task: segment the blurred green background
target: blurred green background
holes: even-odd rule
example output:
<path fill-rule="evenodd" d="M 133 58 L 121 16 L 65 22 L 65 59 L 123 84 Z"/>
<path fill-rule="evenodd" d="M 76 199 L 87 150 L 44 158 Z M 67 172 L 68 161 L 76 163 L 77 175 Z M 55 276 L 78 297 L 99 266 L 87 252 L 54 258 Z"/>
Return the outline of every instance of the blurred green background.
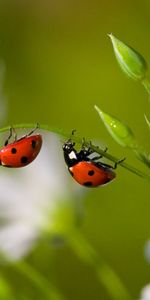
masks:
<path fill-rule="evenodd" d="M 109 147 L 109 152 L 119 158 L 127 157 L 127 162 L 146 172 L 146 168 L 134 158 L 133 154 L 119 147 L 112 139 L 107 132 L 94 109 L 95 103 L 103 110 L 114 115 L 127 123 L 134 131 L 139 141 L 148 152 L 149 148 L 149 133 L 144 118 L 144 113 L 148 114 L 149 109 L 148 96 L 141 85 L 126 78 L 119 68 L 114 56 L 111 44 L 107 34 L 111 32 L 120 39 L 130 45 L 141 53 L 150 65 L 150 45 L 149 41 L 150 31 L 150 4 L 148 0 L 126 1 L 52 0 L 34 1 L 0 0 L 0 57 L 4 61 L 6 69 L 4 84 L 4 93 L 7 99 L 8 111 L 3 125 L 18 123 L 37 122 L 59 127 L 69 131 L 76 128 L 79 135 L 99 140 L 105 145 Z M 150 214 L 149 183 L 119 167 L 117 171 L 118 176 L 116 181 L 105 187 L 88 190 L 84 203 L 85 217 L 80 229 L 99 254 L 101 252 L 105 259 L 118 274 L 133 296 L 133 299 L 138 299 L 142 287 L 150 281 L 150 267 L 144 257 L 144 245 L 150 236 Z M 106 300 L 111 298 L 97 279 L 94 270 L 79 259 L 73 252 L 68 245 L 58 248 L 51 248 L 40 241 L 32 253 L 28 255 L 27 260 L 38 269 L 40 273 L 53 283 L 66 298 L 70 300 L 81 299 Z M 34 285 L 18 272 L 8 265 L 1 268 L 1 272 L 8 281 L 15 295 L 14 299 L 44 299 Z"/>

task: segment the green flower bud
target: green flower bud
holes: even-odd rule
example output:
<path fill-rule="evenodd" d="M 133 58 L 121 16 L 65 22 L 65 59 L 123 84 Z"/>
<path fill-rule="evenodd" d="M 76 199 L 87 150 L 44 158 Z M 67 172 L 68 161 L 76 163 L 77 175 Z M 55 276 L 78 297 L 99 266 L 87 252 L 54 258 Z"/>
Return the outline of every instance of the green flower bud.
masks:
<path fill-rule="evenodd" d="M 147 166 L 150 168 L 150 155 L 145 152 L 143 148 L 143 147 L 138 146 L 137 149 L 135 149 L 133 150 L 137 158 L 141 161 Z"/>
<path fill-rule="evenodd" d="M 105 113 L 101 110 L 95 105 L 95 109 L 96 109 L 103 122 L 110 134 L 117 143 L 124 147 L 134 148 L 136 147 L 136 143 L 134 135 L 132 131 L 129 127 L 129 126 L 125 124 L 115 117 L 112 116 L 106 113 Z"/>
<path fill-rule="evenodd" d="M 147 64 L 145 60 L 142 56 L 141 54 L 140 54 L 132 48 L 125 44 L 121 41 L 115 37 L 111 34 L 109 36 L 111 40 L 114 50 L 117 60 L 121 68 L 126 74 L 128 76 L 137 81 L 145 78 L 145 74 L 147 70 Z"/>
<path fill-rule="evenodd" d="M 150 130 L 150 122 L 146 115 L 145 114 L 145 119 L 147 124 Z"/>

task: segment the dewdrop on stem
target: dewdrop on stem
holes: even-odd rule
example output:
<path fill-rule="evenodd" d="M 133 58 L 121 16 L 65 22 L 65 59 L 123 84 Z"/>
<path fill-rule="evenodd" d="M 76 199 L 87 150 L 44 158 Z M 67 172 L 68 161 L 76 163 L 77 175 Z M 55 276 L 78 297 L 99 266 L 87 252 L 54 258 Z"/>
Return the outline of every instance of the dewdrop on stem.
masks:
<path fill-rule="evenodd" d="M 123 147 L 134 148 L 136 147 L 136 143 L 134 135 L 132 131 L 129 126 L 122 122 L 118 119 L 109 114 L 106 113 L 101 110 L 95 105 L 95 109 L 96 109 L 104 124 L 108 131 L 115 141 Z"/>

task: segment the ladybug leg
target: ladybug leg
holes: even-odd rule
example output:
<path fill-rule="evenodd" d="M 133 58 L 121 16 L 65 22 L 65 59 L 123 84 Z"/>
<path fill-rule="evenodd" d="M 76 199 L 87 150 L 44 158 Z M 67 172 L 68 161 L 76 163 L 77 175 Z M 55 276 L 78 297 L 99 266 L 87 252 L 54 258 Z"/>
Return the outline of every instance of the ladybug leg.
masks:
<path fill-rule="evenodd" d="M 19 140 L 25 139 L 27 137 L 33 134 L 37 128 L 38 129 L 40 127 L 39 123 L 37 123 L 35 128 L 27 134 L 21 137 Z"/>
<path fill-rule="evenodd" d="M 94 161 L 95 161 L 100 159 L 104 156 L 102 155 L 98 155 L 100 156 L 96 156 L 91 159 Z M 103 152 L 107 152 L 108 148 L 106 147 L 103 151 Z M 99 148 L 98 146 L 97 148 Z"/>
<path fill-rule="evenodd" d="M 87 147 L 85 140 L 85 138 L 83 138 L 82 141 L 82 146 L 80 152 L 78 153 L 79 157 L 86 158 L 91 154 L 93 153 L 93 149 L 92 151 L 91 146 L 89 146 Z"/>
<path fill-rule="evenodd" d="M 10 132 L 8 137 L 6 141 L 5 142 L 4 146 L 7 146 L 9 142 L 9 141 L 13 135 L 14 140 L 12 141 L 16 141 L 17 139 L 17 134 L 14 128 L 11 126 L 9 130 Z"/>
<path fill-rule="evenodd" d="M 91 153 L 93 153 L 92 147 L 92 143 L 93 142 L 89 141 L 88 151 Z"/>
<path fill-rule="evenodd" d="M 14 141 L 17 141 L 17 134 L 14 128 L 12 126 L 13 135 Z"/>
<path fill-rule="evenodd" d="M 7 146 L 9 142 L 9 140 L 10 140 L 12 136 L 13 128 L 11 126 L 9 130 L 9 135 L 4 144 L 4 146 Z"/>
<path fill-rule="evenodd" d="M 105 149 L 102 151 L 107 152 L 108 148 L 106 146 Z"/>
<path fill-rule="evenodd" d="M 26 135 L 23 137 L 25 138 L 31 135 L 40 127 L 39 123 L 37 123 L 35 128 Z"/>
<path fill-rule="evenodd" d="M 71 133 L 71 135 L 72 137 L 77 130 L 75 129 L 73 129 Z"/>
<path fill-rule="evenodd" d="M 96 160 L 102 158 L 104 156 L 102 155 L 98 155 L 100 156 L 96 156 L 92 158 L 92 160 Z M 103 152 L 107 152 L 108 148 L 106 147 L 103 151 Z M 98 148 L 99 148 L 99 147 L 98 146 Z"/>
<path fill-rule="evenodd" d="M 84 151 L 86 147 L 85 142 L 85 138 L 82 138 L 82 148 Z"/>
<path fill-rule="evenodd" d="M 91 159 L 93 161 L 95 161 L 100 159 L 104 156 L 100 155 L 98 156 L 96 156 Z"/>
<path fill-rule="evenodd" d="M 82 140 L 82 144 L 81 149 L 78 153 L 78 160 L 82 161 L 84 160 L 88 161 L 91 160 L 87 157 L 94 152 L 93 151 L 92 149 L 91 151 L 91 147 L 87 147 L 85 141 L 84 137 Z"/>
<path fill-rule="evenodd" d="M 85 154 L 87 156 L 93 153 L 93 151 L 91 147 L 92 144 L 90 140 L 90 142 L 88 142 L 88 147 L 86 142 L 84 137 L 83 139 L 82 137 L 82 147 L 81 152 L 82 150 Z"/>
<path fill-rule="evenodd" d="M 116 169 L 118 165 L 119 164 L 123 162 L 126 158 L 122 158 L 124 159 L 121 159 L 114 163 L 114 166 L 111 166 L 112 169 Z"/>

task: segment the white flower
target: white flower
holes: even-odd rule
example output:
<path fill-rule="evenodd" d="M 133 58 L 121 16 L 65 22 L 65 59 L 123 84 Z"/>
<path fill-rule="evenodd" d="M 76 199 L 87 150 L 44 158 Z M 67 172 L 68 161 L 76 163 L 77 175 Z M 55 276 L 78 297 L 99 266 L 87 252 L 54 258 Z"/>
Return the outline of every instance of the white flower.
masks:
<path fill-rule="evenodd" d="M 148 263 L 150 263 L 150 240 L 147 240 L 144 246 L 144 255 Z"/>
<path fill-rule="evenodd" d="M 147 284 L 141 291 L 141 295 L 140 300 L 150 300 L 150 284 Z"/>
<path fill-rule="evenodd" d="M 26 167 L 18 169 L 11 169 L 1 167 L 0 172 L 0 241 L 0 252 L 10 259 L 18 259 L 27 253 L 34 244 L 41 232 L 48 226 L 49 231 L 54 225 L 55 211 L 65 203 L 67 203 L 74 211 L 73 202 L 73 195 L 79 195 L 81 188 L 76 184 L 70 184 L 73 182 L 68 172 L 63 159 L 62 147 L 55 135 L 50 134 L 43 134 L 43 146 L 37 158 L 31 164 Z"/>

